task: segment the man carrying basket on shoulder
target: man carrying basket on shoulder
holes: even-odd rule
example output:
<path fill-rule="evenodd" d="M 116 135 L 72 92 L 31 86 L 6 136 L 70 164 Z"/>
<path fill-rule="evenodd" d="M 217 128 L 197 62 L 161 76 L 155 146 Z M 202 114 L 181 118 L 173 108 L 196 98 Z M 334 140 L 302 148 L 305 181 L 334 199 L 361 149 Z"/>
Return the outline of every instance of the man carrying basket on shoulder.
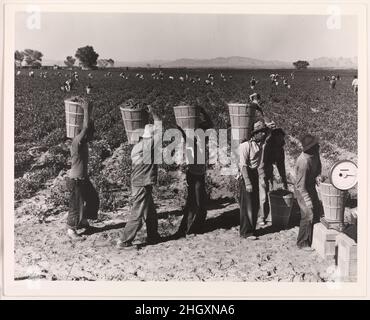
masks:
<path fill-rule="evenodd" d="M 187 165 L 186 179 L 188 187 L 188 193 L 185 207 L 183 211 L 183 217 L 178 230 L 175 235 L 177 237 L 183 237 L 189 234 L 196 234 L 201 232 L 207 215 L 206 204 L 207 199 L 206 186 L 205 182 L 207 165 L 206 154 L 206 142 L 205 138 L 195 136 L 194 141 L 190 141 L 183 129 L 178 127 L 182 134 L 186 144 L 191 145 L 190 150 L 192 153 L 193 161 Z M 202 107 L 198 107 L 200 111 L 200 120 L 197 128 L 205 131 L 213 127 L 213 123 L 209 116 Z"/>
<path fill-rule="evenodd" d="M 160 236 L 158 232 L 158 219 L 152 195 L 153 185 L 157 184 L 158 168 L 158 164 L 155 163 L 155 158 L 154 153 L 159 151 L 162 146 L 155 143 L 154 135 L 158 133 L 160 118 L 149 105 L 148 110 L 153 115 L 154 124 L 146 124 L 143 134 L 139 137 L 139 141 L 135 144 L 131 152 L 132 167 L 131 176 L 131 184 L 133 201 L 130 219 L 126 224 L 116 245 L 118 249 L 133 248 L 132 242 L 135 238 L 137 233 L 142 227 L 144 219 L 146 225 L 147 235 L 146 244 L 157 244 L 160 240 Z"/>
<path fill-rule="evenodd" d="M 70 201 L 67 222 L 68 228 L 67 233 L 70 238 L 75 239 L 81 238 L 77 232 L 78 229 L 89 228 L 88 219 L 98 219 L 99 199 L 98 194 L 89 179 L 88 174 L 88 142 L 92 140 L 94 132 L 94 122 L 90 118 L 92 108 L 85 100 L 81 105 L 84 111 L 83 125 L 81 130 L 73 139 L 70 147 L 71 155 L 71 168 L 69 172 Z"/>

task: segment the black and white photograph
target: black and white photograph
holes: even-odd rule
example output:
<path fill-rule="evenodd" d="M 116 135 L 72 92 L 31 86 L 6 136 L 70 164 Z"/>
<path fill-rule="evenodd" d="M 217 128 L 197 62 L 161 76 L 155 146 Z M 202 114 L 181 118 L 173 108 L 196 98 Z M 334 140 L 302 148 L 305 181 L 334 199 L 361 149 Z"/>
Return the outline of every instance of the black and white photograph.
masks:
<path fill-rule="evenodd" d="M 4 184 L 12 184 L 13 196 L 14 240 L 13 281 L 33 288 L 49 281 L 67 281 L 83 283 L 102 281 L 117 282 L 250 283 L 325 283 L 328 288 L 358 281 L 358 239 L 357 220 L 362 215 L 358 207 L 361 197 L 359 189 L 359 96 L 368 89 L 360 76 L 359 15 L 345 12 L 341 6 L 326 6 L 321 14 L 289 13 L 138 12 L 81 10 L 55 11 L 35 5 L 14 13 L 14 48 L 11 64 L 14 105 L 7 105 L 14 118 L 14 166 L 10 169 L 15 179 Z"/>

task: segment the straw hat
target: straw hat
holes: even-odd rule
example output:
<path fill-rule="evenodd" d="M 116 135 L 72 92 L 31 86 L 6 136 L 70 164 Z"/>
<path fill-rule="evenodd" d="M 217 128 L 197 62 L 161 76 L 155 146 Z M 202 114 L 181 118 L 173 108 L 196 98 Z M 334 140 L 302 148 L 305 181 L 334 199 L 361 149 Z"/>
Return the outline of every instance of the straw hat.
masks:
<path fill-rule="evenodd" d="M 265 119 L 265 123 L 267 127 L 267 128 L 272 129 L 276 129 L 276 124 L 273 120 Z"/>
<path fill-rule="evenodd" d="M 252 102 L 254 99 L 260 100 L 259 99 L 261 98 L 260 95 L 261 94 L 255 93 L 254 93 L 249 96 L 249 97 Z"/>
<path fill-rule="evenodd" d="M 267 128 L 264 122 L 260 121 L 256 121 L 258 122 L 255 122 L 253 127 L 252 136 L 260 132 L 266 131 L 267 129 Z"/>
<path fill-rule="evenodd" d="M 301 139 L 301 143 L 302 145 L 303 151 L 306 151 L 313 147 L 315 145 L 319 143 L 319 138 L 309 134 L 307 134 Z"/>

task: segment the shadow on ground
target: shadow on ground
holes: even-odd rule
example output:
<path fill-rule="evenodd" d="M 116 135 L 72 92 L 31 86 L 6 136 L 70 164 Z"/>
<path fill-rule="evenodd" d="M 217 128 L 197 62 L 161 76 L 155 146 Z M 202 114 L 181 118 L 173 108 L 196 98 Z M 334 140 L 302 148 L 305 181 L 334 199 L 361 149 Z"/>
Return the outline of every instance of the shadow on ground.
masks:
<path fill-rule="evenodd" d="M 98 227 L 90 226 L 86 231 L 81 234 L 84 235 L 91 235 L 102 232 L 111 230 L 124 228 L 126 224 L 125 222 L 121 222 L 123 223 L 119 223 L 112 225 L 107 225 L 102 227 Z"/>

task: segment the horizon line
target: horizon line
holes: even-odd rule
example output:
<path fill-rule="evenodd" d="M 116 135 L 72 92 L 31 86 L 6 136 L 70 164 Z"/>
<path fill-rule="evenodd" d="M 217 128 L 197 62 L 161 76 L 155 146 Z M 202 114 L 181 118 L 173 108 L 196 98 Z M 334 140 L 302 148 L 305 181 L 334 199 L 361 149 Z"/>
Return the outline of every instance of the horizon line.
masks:
<path fill-rule="evenodd" d="M 206 60 L 226 59 L 235 58 L 243 58 L 265 62 L 272 62 L 291 63 L 295 61 L 300 60 L 311 61 L 319 59 L 356 59 L 358 58 L 357 54 L 356 56 L 321 56 L 313 58 L 297 58 L 289 61 L 276 58 L 272 59 L 261 59 L 245 56 L 239 56 L 233 55 L 231 56 L 221 56 L 206 58 L 195 58 L 187 57 L 167 59 L 161 58 L 148 59 L 136 60 L 116 60 L 112 58 L 115 62 L 136 63 L 142 63 L 154 61 L 173 62 L 181 60 L 197 60 L 195 61 Z M 54 61 L 64 61 L 67 57 L 61 58 L 45 58 L 45 60 L 43 56 L 43 60 Z M 16 49 L 19 51 L 23 51 L 24 50 Z M 100 58 L 103 59 L 108 59 L 106 58 Z M 38 49 L 33 49 L 36 50 Z"/>

